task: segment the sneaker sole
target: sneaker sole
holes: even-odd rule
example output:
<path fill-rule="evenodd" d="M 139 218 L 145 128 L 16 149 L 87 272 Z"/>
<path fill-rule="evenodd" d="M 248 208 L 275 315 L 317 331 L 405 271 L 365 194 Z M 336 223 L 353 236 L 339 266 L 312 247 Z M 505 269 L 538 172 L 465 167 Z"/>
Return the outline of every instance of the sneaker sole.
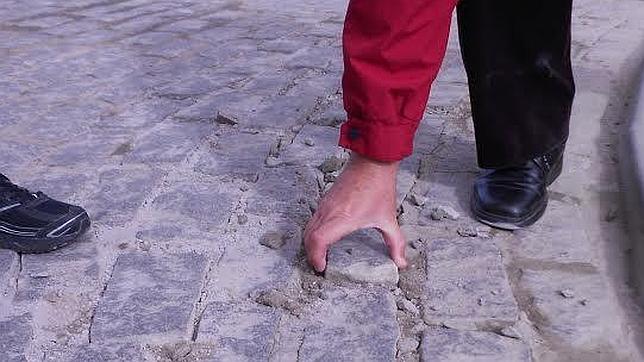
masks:
<path fill-rule="evenodd" d="M 75 242 L 83 235 L 87 232 L 91 224 L 89 217 L 85 212 L 78 220 L 79 224 L 79 228 L 76 233 L 62 237 L 52 238 L 23 238 L 5 235 L 4 237 L 0 237 L 0 248 L 5 249 L 9 249 L 19 253 L 28 254 L 37 254 L 50 252 L 62 248 Z"/>

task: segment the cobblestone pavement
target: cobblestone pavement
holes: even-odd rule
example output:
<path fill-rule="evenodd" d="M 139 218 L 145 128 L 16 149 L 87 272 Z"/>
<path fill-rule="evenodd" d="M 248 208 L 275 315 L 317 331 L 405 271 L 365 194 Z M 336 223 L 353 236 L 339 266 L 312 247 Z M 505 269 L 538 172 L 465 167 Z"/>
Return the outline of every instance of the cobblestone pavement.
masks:
<path fill-rule="evenodd" d="M 22 255 L 0 250 L 0 361 L 31 361 L 354 360 L 377 361 L 638 361 L 643 340 L 627 282 L 623 225 L 615 167 L 615 141 L 626 96 L 623 90 L 640 58 L 637 47 L 644 35 L 644 3 L 636 0 L 579 0 L 575 4 L 574 55 L 578 89 L 565 173 L 552 187 L 551 204 L 542 222 L 526 230 L 512 233 L 487 229 L 472 221 L 467 210 L 470 184 L 477 172 L 465 80 L 455 36 L 421 127 L 414 156 L 405 161 L 399 180 L 400 220 L 410 241 L 411 269 L 399 273 L 386 256 L 380 240 L 371 232 L 355 233 L 333 248 L 326 276 L 315 276 L 305 264 L 300 245 L 302 228 L 320 194 L 332 183 L 347 154 L 336 147 L 337 127 L 343 118 L 339 88 L 342 66 L 339 39 L 346 1 L 280 0 L 75 0 L 2 0 L 0 10 L 0 170 L 22 184 L 86 206 L 94 219 L 93 233 L 74 246 L 47 255 Z"/>

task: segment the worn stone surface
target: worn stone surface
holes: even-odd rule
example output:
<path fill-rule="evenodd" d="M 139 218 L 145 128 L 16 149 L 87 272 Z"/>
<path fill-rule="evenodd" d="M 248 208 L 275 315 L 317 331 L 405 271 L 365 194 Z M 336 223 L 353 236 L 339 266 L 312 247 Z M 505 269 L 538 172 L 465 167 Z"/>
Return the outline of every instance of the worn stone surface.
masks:
<path fill-rule="evenodd" d="M 351 234 L 332 246 L 328 254 L 328 264 L 325 272 L 325 276 L 330 279 L 343 279 L 358 282 L 363 282 L 394 286 L 398 283 L 398 270 L 396 266 L 388 256 L 388 252 L 381 235 L 376 230 L 364 230 Z"/>
<path fill-rule="evenodd" d="M 339 129 L 330 127 L 325 127 L 310 125 L 305 125 L 296 136 L 291 144 L 285 146 L 283 151 L 280 153 L 279 162 L 285 164 L 290 164 L 307 165 L 315 167 L 319 167 L 328 157 L 340 155 L 343 151 L 338 145 Z"/>
<path fill-rule="evenodd" d="M 69 361 L 78 362 L 87 361 L 106 362 L 118 360 L 125 360 L 135 362 L 147 361 L 145 355 L 141 346 L 136 344 L 126 343 L 116 343 L 110 344 L 92 343 L 73 348 L 72 352 L 69 353 L 68 358 Z"/>
<path fill-rule="evenodd" d="M 13 316 L 6 318 L 0 318 L 0 360 L 10 362 L 28 361 L 26 353 L 33 334 L 32 317 L 28 314 L 24 314 L 17 316 Z"/>
<path fill-rule="evenodd" d="M 101 341 L 117 338 L 168 333 L 180 336 L 189 332 L 188 327 L 191 313 L 199 293 L 202 278 L 207 266 L 204 257 L 198 254 L 160 255 L 153 255 L 145 253 L 129 252 L 119 256 L 104 294 L 96 310 L 91 331 L 92 341 Z"/>
<path fill-rule="evenodd" d="M 229 302 L 216 302 L 208 305 L 203 314 L 200 324 L 198 342 L 212 342 L 217 346 L 212 361 L 224 360 L 267 361 L 278 337 L 276 334 L 281 312 L 274 308 L 251 303 Z"/>
<path fill-rule="evenodd" d="M 462 331 L 444 328 L 430 328 L 424 332 L 421 347 L 421 361 L 459 362 L 463 361 L 484 362 L 506 361 L 511 362 L 528 362 L 532 361 L 529 349 L 526 344 L 519 340 L 505 337 L 490 332 Z"/>
<path fill-rule="evenodd" d="M 10 283 L 11 273 L 14 269 L 18 267 L 18 261 L 19 255 L 12 251 L 0 249 L 0 297 L 6 295 L 10 287 Z"/>
<path fill-rule="evenodd" d="M 531 295 L 532 318 L 548 338 L 555 338 L 570 348 L 582 351 L 598 353 L 607 345 L 614 345 L 619 342 L 614 339 L 619 335 L 619 326 L 609 321 L 621 312 L 615 308 L 614 302 L 609 294 L 605 293 L 607 286 L 600 276 L 587 267 L 579 266 L 576 270 L 572 268 L 568 271 L 534 271 L 526 270 L 521 274 L 520 285 Z M 620 355 L 624 351 L 615 351 Z"/>
<path fill-rule="evenodd" d="M 312 315 L 311 320 L 306 322 L 302 344 L 299 350 L 299 357 L 306 361 L 331 360 L 354 360 L 387 361 L 394 360 L 399 330 L 395 320 L 395 304 L 391 296 L 380 290 L 349 290 L 319 304 Z"/>
<path fill-rule="evenodd" d="M 498 247 L 492 243 L 469 238 L 459 238 L 450 240 L 432 240 L 426 250 L 427 274 L 426 285 L 426 298 L 424 302 L 424 319 L 433 324 L 447 323 L 466 329 L 473 329 L 487 325 L 510 325 L 518 319 L 519 310 L 511 290 Z"/>

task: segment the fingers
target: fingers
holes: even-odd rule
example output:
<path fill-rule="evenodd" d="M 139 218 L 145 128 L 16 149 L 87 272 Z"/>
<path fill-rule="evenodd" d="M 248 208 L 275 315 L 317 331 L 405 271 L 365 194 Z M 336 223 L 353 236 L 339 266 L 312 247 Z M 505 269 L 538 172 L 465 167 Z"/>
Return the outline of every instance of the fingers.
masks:
<path fill-rule="evenodd" d="M 389 252 L 391 258 L 397 266 L 401 269 L 407 268 L 407 263 L 405 254 L 406 248 L 406 242 L 401 230 L 398 224 L 395 221 L 393 224 L 383 228 L 378 228 L 382 235 L 386 245 L 387 245 Z"/>
<path fill-rule="evenodd" d="M 305 238 L 304 242 L 308 261 L 318 273 L 325 270 L 327 262 L 326 257 L 329 247 L 343 237 L 359 228 L 353 225 L 343 218 L 333 218 L 321 223 L 319 219 L 312 221 L 305 232 Z"/>

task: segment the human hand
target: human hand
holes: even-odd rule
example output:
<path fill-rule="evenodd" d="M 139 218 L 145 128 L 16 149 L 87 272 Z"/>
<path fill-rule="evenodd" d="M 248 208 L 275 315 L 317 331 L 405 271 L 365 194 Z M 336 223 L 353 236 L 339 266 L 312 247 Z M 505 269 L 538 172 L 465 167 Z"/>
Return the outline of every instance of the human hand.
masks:
<path fill-rule="evenodd" d="M 391 258 L 399 268 L 405 268 L 407 264 L 405 257 L 405 249 L 406 243 L 396 218 L 396 176 L 400 162 L 384 163 L 368 159 L 354 153 L 351 157 L 347 166 L 329 191 L 323 196 L 315 213 L 307 225 L 304 235 L 304 243 L 309 263 L 320 273 L 326 269 L 326 256 L 329 247 L 343 237 L 359 229 L 370 228 L 375 228 L 380 231 L 388 248 Z"/>

